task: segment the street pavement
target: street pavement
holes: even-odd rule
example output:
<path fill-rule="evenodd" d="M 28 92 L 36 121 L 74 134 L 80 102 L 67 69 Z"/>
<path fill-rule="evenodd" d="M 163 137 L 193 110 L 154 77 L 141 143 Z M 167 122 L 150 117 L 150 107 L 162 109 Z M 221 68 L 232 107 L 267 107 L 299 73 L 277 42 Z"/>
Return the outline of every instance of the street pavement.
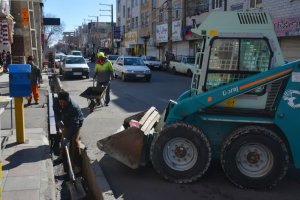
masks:
<path fill-rule="evenodd" d="M 55 184 L 49 144 L 47 130 L 47 90 L 48 84 L 47 76 L 43 75 L 44 84 L 41 85 L 40 92 L 40 101 L 38 105 L 33 104 L 24 108 L 25 130 L 25 144 L 18 144 L 16 141 L 16 136 L 15 129 L 10 132 L 11 124 L 10 116 L 11 112 L 11 108 L 10 104 L 6 107 L 5 111 L 1 117 L 1 143 L 6 141 L 6 147 L 2 151 L 1 160 L 2 158 L 2 199 L 9 200 L 22 200 L 26 199 L 35 200 L 55 200 Z M 2 96 L 7 96 L 9 93 L 8 74 L 0 73 L 0 92 Z M 12 104 L 13 124 L 15 123 L 14 118 L 14 101 Z M 24 105 L 28 102 L 24 99 Z"/>

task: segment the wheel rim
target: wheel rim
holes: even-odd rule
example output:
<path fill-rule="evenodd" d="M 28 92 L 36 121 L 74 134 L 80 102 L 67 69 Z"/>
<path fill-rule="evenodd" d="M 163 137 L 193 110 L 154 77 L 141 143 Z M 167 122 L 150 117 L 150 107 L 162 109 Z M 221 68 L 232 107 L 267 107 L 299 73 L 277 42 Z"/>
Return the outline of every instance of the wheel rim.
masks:
<path fill-rule="evenodd" d="M 236 158 L 236 163 L 238 168 L 240 172 L 249 177 L 258 178 L 258 177 L 262 177 L 269 173 L 273 166 L 274 162 L 274 158 L 272 152 L 265 146 L 261 144 L 246 144 L 241 147 L 237 153 Z"/>
<path fill-rule="evenodd" d="M 188 170 L 194 166 L 197 160 L 198 154 L 196 146 L 190 141 L 184 138 L 181 138 L 177 137 L 179 138 L 174 138 L 166 143 L 163 150 L 163 156 L 164 160 L 169 167 L 177 171 L 184 171 Z"/>

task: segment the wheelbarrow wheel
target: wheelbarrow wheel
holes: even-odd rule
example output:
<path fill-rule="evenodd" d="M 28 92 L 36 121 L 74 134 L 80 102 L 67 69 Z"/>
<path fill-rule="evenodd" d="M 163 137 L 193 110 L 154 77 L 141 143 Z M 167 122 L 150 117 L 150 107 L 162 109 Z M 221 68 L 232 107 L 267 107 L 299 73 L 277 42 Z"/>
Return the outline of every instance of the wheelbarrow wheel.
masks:
<path fill-rule="evenodd" d="M 91 99 L 90 99 L 88 103 L 88 107 L 91 113 L 92 112 L 93 112 L 96 105 L 96 104 L 95 100 Z"/>
<path fill-rule="evenodd" d="M 187 183 L 192 182 L 203 176 L 207 170 L 210 164 L 211 160 L 211 149 L 210 144 L 207 138 L 203 132 L 199 129 L 191 125 L 184 123 L 174 123 L 164 128 L 154 139 L 151 146 L 150 154 L 153 166 L 158 173 L 164 178 L 172 182 L 179 183 Z"/>

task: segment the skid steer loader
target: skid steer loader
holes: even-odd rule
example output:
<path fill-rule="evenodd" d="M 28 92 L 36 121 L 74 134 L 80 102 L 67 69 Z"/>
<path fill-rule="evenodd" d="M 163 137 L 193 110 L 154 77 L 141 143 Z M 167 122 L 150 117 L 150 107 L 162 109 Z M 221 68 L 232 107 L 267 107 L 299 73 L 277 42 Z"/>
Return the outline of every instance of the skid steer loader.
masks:
<path fill-rule="evenodd" d="M 240 188 L 263 189 L 269 189 L 276 185 L 286 175 L 288 167 L 292 163 L 298 170 L 300 166 L 300 127 L 299 123 L 300 109 L 300 60 L 285 64 L 272 23 L 270 16 L 263 12 L 212 12 L 200 26 L 192 31 L 202 37 L 202 46 L 196 54 L 195 68 L 190 89 L 185 92 L 175 101 L 171 100 L 161 116 L 153 106 L 148 110 L 125 119 L 122 129 L 115 134 L 97 142 L 99 148 L 131 168 L 136 168 L 150 161 L 157 172 L 167 180 L 177 183 L 188 183 L 196 180 L 203 176 L 208 169 L 212 159 L 219 159 L 223 170 L 230 181 Z"/>

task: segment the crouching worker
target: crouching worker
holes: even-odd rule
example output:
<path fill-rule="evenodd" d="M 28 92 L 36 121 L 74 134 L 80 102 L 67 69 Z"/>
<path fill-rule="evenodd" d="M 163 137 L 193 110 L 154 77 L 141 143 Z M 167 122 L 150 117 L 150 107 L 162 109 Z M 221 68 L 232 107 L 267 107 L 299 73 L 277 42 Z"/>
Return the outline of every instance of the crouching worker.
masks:
<path fill-rule="evenodd" d="M 66 159 L 65 155 L 65 145 L 69 143 L 69 148 L 70 156 L 74 172 L 76 173 L 79 171 L 80 161 L 79 157 L 80 147 L 80 129 L 82 126 L 84 118 L 83 119 L 83 114 L 80 108 L 77 103 L 76 103 L 70 98 L 69 93 L 65 91 L 58 92 L 58 108 L 55 109 L 59 111 L 59 115 L 56 115 L 55 121 L 58 126 L 62 131 L 61 148 L 61 152 L 60 156 L 57 161 L 62 161 L 63 158 Z"/>

